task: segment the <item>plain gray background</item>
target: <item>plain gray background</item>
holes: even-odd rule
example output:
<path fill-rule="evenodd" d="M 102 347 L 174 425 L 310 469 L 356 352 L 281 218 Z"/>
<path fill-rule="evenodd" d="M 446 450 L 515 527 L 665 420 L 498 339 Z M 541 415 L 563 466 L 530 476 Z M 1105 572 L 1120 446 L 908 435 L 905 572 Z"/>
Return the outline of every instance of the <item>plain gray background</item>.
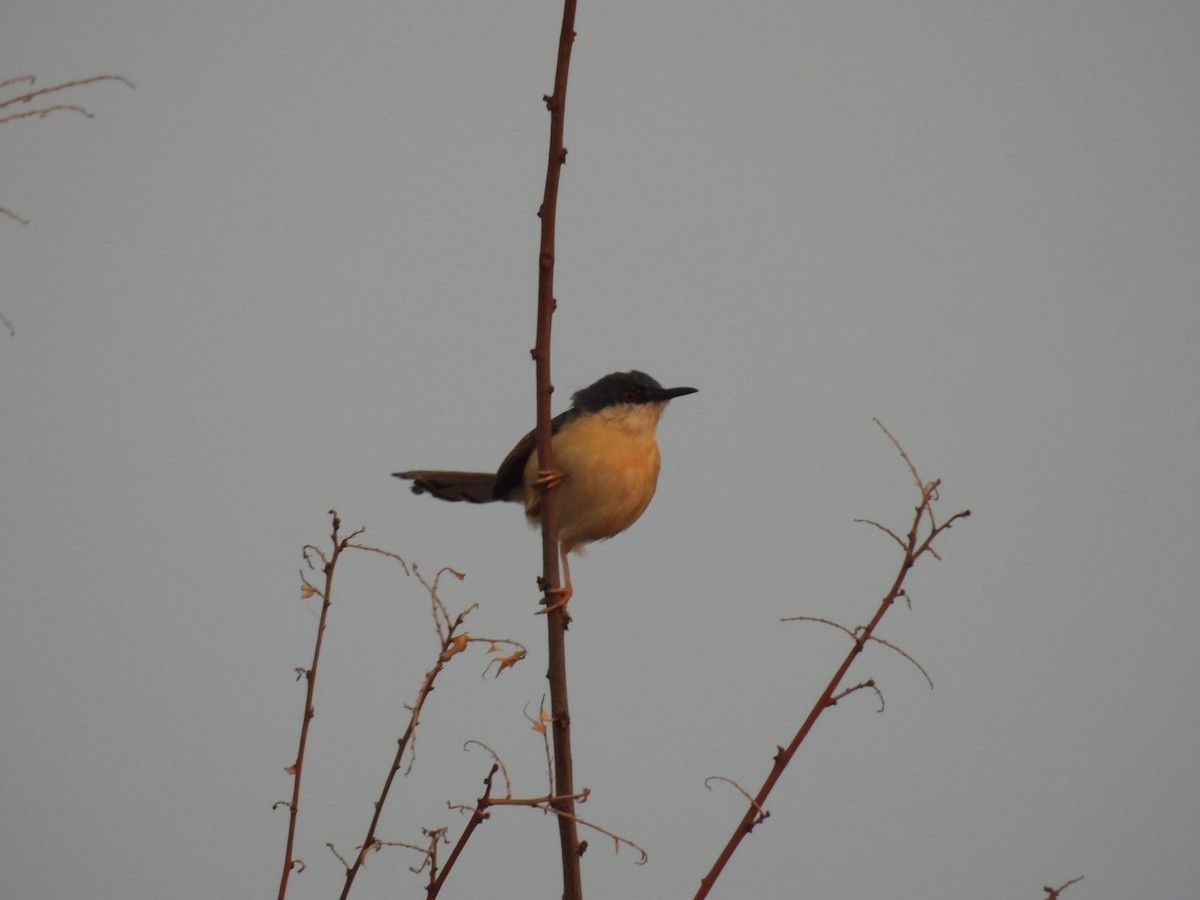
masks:
<path fill-rule="evenodd" d="M 797 613 L 864 622 L 894 575 L 896 548 L 855 516 L 905 527 L 916 497 L 904 465 L 870 419 L 882 418 L 928 478 L 944 478 L 940 511 L 974 510 L 910 576 L 913 609 L 890 613 L 881 632 L 923 663 L 937 688 L 896 655 L 873 647 L 850 673 L 882 684 L 885 713 L 865 693 L 827 713 L 770 800 L 771 816 L 734 857 L 716 897 L 1029 898 L 1082 873 L 1069 898 L 1194 898 L 1200 878 L 1199 508 L 1200 8 L 1194 2 L 582 3 L 569 94 L 553 359 L 559 401 L 606 372 L 634 367 L 701 392 L 673 403 L 659 429 L 665 464 L 656 502 L 631 531 L 575 562 L 570 650 L 578 784 L 593 789 L 582 814 L 648 848 L 646 868 L 597 835 L 583 865 L 588 897 L 688 898 L 745 807 L 733 790 L 702 785 L 714 773 L 755 788 L 847 649 L 832 628 L 778 622 Z M 422 825 L 461 828 L 489 761 L 462 743 L 482 739 L 504 756 L 520 795 L 545 791 L 542 745 L 522 715 L 544 694 L 544 622 L 535 616 L 539 544 L 514 507 L 462 508 L 411 496 L 388 473 L 404 467 L 492 468 L 532 423 L 537 231 L 559 10 L 555 3 L 12 2 L 0 28 L 1 77 L 38 74 L 39 84 L 115 72 L 138 85 L 99 84 L 56 97 L 93 111 L 4 124 L 0 202 L 32 223 L 1 219 L 4 313 L 18 333 L 1 337 L 0 894 L 20 899 L 274 896 L 283 853 L 290 764 L 318 605 L 299 599 L 300 547 L 327 541 L 329 508 L 430 575 L 445 564 L 469 573 L 441 592 L 453 611 L 478 602 L 469 631 L 524 641 L 529 660 L 492 681 L 479 650 L 455 658 L 426 709 L 413 773 L 396 786 L 381 836 L 418 842 Z M 341 872 L 325 841 L 353 855 L 434 642 L 425 593 L 392 562 L 363 556 L 345 561 L 326 643 L 296 851 L 309 864 L 290 897 L 336 896 Z M 559 897 L 555 823 L 535 811 L 499 810 L 469 846 L 448 896 Z M 423 897 L 408 850 L 372 855 L 354 896 Z"/>

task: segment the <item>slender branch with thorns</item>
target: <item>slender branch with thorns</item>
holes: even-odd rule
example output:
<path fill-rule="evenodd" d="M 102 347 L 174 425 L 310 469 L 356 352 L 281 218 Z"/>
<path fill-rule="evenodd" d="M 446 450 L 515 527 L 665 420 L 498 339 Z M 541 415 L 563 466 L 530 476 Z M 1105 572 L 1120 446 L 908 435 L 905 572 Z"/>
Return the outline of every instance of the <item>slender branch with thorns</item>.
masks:
<path fill-rule="evenodd" d="M 541 468 L 553 471 L 551 412 L 551 347 L 552 321 L 557 304 L 554 291 L 557 207 L 561 171 L 566 159 L 564 136 L 568 81 L 575 30 L 576 0 L 564 0 L 552 93 L 543 97 L 550 115 L 547 167 L 542 201 L 538 213 L 540 221 L 538 288 L 535 342 L 531 354 L 535 365 L 536 449 Z M 573 812 L 573 772 L 565 642 L 565 634 L 569 620 L 559 576 L 559 527 L 555 487 L 549 486 L 542 497 L 541 514 L 543 566 L 541 580 L 547 604 L 548 664 L 553 733 L 555 793 L 564 798 L 557 807 L 563 889 L 562 900 L 582 900 L 581 848 Z"/>
<path fill-rule="evenodd" d="M 427 900 L 434 900 L 437 896 L 467 843 L 475 830 L 489 815 L 486 811 L 493 786 L 494 775 L 503 768 L 497 758 L 484 780 L 485 790 L 471 811 L 472 815 L 450 854 L 443 869 L 438 873 L 431 870 L 430 883 L 427 890 Z M 505 773 L 506 786 L 508 784 L 507 771 Z"/>
<path fill-rule="evenodd" d="M 885 613 L 900 599 L 907 599 L 904 589 L 905 579 L 917 561 L 927 553 L 940 559 L 932 547 L 933 541 L 956 521 L 970 515 L 969 509 L 958 512 L 939 525 L 934 514 L 933 505 L 938 498 L 939 479 L 924 483 L 904 448 L 877 418 L 876 423 L 897 450 L 913 478 L 920 496 L 909 530 L 903 538 L 893 530 L 874 521 L 863 520 L 889 535 L 903 550 L 903 558 L 893 582 L 867 625 L 852 630 L 830 620 L 811 617 L 796 617 L 830 624 L 846 632 L 853 640 L 852 646 L 787 747 L 779 748 L 767 777 L 715 862 L 702 881 L 695 900 L 707 897 L 731 857 L 743 840 L 766 816 L 765 801 L 822 713 L 847 694 L 865 688 L 873 689 L 882 702 L 882 696 L 872 679 L 839 691 L 846 673 L 869 641 L 876 641 L 897 651 L 916 665 L 928 679 L 928 675 L 911 656 L 888 642 L 873 635 Z"/>
<path fill-rule="evenodd" d="M 284 861 L 278 895 L 279 900 L 285 897 L 290 874 L 298 864 L 293 855 L 298 817 L 302 775 L 310 725 L 314 715 L 314 698 L 319 661 L 332 595 L 334 573 L 338 559 L 352 539 L 362 533 L 362 528 L 345 537 L 340 536 L 341 521 L 335 510 L 331 510 L 332 526 L 331 535 L 332 551 L 328 557 L 315 545 L 306 545 L 302 555 L 310 569 L 316 569 L 315 560 L 319 560 L 324 578 L 323 589 L 319 589 L 308 580 L 305 573 L 301 572 L 301 595 L 304 600 L 318 595 L 322 601 L 311 664 L 307 668 L 296 670 L 307 681 L 304 711 L 296 760 L 285 769 L 293 778 L 292 799 L 286 803 L 289 813 L 289 822 Z"/>

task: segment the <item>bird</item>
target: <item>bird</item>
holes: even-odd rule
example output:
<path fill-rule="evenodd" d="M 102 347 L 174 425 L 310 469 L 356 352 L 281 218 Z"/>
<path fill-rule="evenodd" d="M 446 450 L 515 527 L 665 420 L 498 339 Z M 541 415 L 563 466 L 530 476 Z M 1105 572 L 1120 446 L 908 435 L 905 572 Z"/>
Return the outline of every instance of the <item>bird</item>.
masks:
<path fill-rule="evenodd" d="M 546 470 L 539 466 L 534 430 L 527 434 L 516 444 L 494 473 L 433 470 L 414 470 L 392 473 L 395 477 L 412 482 L 411 491 L 451 502 L 485 503 L 498 501 L 521 502 L 531 525 L 538 523 L 544 490 L 556 486 L 560 555 L 564 573 L 564 585 L 554 591 L 558 598 L 541 612 L 565 607 L 573 592 L 567 555 L 594 541 L 606 540 L 628 529 L 642 515 L 655 494 L 660 468 L 660 454 L 656 438 L 656 427 L 670 399 L 698 392 L 692 387 L 666 388 L 641 370 L 610 373 L 572 395 L 572 407 L 552 419 L 553 470 Z"/>

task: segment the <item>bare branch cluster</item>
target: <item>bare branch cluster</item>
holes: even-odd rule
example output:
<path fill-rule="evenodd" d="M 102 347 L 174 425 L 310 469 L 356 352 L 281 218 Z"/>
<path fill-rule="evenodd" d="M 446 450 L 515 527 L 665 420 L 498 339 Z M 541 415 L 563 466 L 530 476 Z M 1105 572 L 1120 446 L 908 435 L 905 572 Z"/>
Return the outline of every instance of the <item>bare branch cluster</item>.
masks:
<path fill-rule="evenodd" d="M 20 104 L 26 104 L 36 99 L 72 88 L 104 81 L 116 81 L 124 84 L 132 89 L 135 85 L 127 79 L 118 75 L 101 75 L 70 81 L 30 91 L 14 97 L 0 100 L 0 111 L 9 109 Z M 73 111 L 90 118 L 95 116 L 84 107 L 73 104 L 54 104 L 11 112 L 0 112 L 0 125 L 16 119 L 32 117 L 44 117 L 55 111 Z M 37 77 L 31 75 L 10 78 L 0 82 L 0 90 L 19 84 L 33 85 Z"/>
<path fill-rule="evenodd" d="M 428 594 L 438 642 L 438 650 L 433 666 L 425 673 L 413 704 L 405 707 L 408 713 L 405 729 L 397 741 L 397 749 L 374 807 L 374 814 L 352 863 L 328 845 L 347 871 L 341 897 L 346 896 L 368 853 L 392 846 L 415 848 L 426 854 L 426 860 L 417 871 L 429 866 L 437 872 L 437 846 L 447 840 L 444 830 L 426 830 L 427 845 L 423 847 L 402 842 L 384 841 L 377 836 L 379 820 L 395 779 L 408 756 L 406 772 L 410 771 L 415 761 L 415 741 L 421 714 L 438 676 L 449 662 L 473 644 L 485 645 L 489 657 L 484 676 L 495 666 L 496 676 L 525 657 L 527 649 L 519 642 L 507 637 L 473 636 L 464 630 L 466 619 L 475 608 L 473 604 L 452 617 L 439 594 L 441 576 L 448 573 L 461 580 L 465 576 L 449 567 L 439 570 L 431 581 L 426 579 L 415 565 L 410 565 L 396 553 L 358 542 L 363 529 L 358 529 L 345 536 L 341 534 L 341 520 L 335 511 L 329 511 L 332 519 L 331 547 L 328 551 L 311 544 L 304 547 L 303 558 L 309 571 L 319 573 L 321 577 L 316 584 L 301 570 L 301 598 L 319 597 L 322 601 L 311 664 L 297 669 L 297 676 L 307 681 L 304 713 L 296 760 L 285 769 L 293 778 L 292 799 L 275 805 L 289 809 L 289 827 L 279 891 L 280 900 L 286 896 L 290 872 L 303 870 L 303 862 L 293 856 L 298 815 L 301 781 L 310 726 L 314 716 L 314 696 L 323 639 L 332 599 L 335 574 L 339 560 L 346 550 L 356 550 L 392 559 L 399 563 L 405 575 L 416 577 Z"/>
<path fill-rule="evenodd" d="M 54 103 L 23 109 L 14 108 L 69 89 L 105 81 L 117 81 L 133 89 L 133 83 L 120 75 L 100 75 L 87 78 L 75 80 L 27 91 L 14 97 L 0 99 L 0 124 L 27 118 L 44 118 L 54 112 L 74 112 L 91 119 L 95 116 L 84 107 L 76 104 Z M 0 82 L 0 91 L 19 85 L 32 86 L 36 80 L 36 75 L 11 77 Z M 0 213 L 23 225 L 29 224 L 29 220 L 0 205 Z M 0 317 L 0 321 L 7 327 L 11 334 L 16 332 L 7 320 Z"/>

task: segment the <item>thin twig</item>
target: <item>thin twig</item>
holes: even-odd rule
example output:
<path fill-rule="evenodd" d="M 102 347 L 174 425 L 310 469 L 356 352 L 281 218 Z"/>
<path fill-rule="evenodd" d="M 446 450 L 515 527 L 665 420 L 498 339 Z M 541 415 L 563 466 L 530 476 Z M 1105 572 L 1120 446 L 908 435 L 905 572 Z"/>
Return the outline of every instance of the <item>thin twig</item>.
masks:
<path fill-rule="evenodd" d="M 779 621 L 810 621 L 829 625 L 842 631 L 852 640 L 857 641 L 860 637 L 854 630 L 833 620 L 821 617 L 801 615 L 795 616 L 784 617 Z"/>
<path fill-rule="evenodd" d="M 370 545 L 347 541 L 347 547 L 387 557 L 399 562 L 406 576 L 411 574 L 408 563 L 398 554 L 392 551 Z M 355 533 L 357 535 L 363 533 L 363 528 Z M 456 573 L 463 577 L 460 573 Z"/>
<path fill-rule="evenodd" d="M 18 76 L 7 79 L 0 82 L 0 90 L 19 83 L 32 84 L 36 82 L 36 76 Z M 1 106 L 5 104 L 0 104 Z"/>
<path fill-rule="evenodd" d="M 373 849 L 377 852 L 386 847 L 393 847 L 412 850 L 422 854 L 422 862 L 416 866 L 409 866 L 409 871 L 418 874 L 428 867 L 436 867 L 436 850 L 439 840 L 443 839 L 446 829 L 422 829 L 423 833 L 432 839 L 426 846 L 400 841 L 377 841 Z"/>
<path fill-rule="evenodd" d="M 1043 889 L 1047 894 L 1046 900 L 1057 900 L 1062 892 L 1068 887 L 1082 880 L 1085 877 L 1081 875 L 1068 881 L 1056 888 L 1044 885 Z"/>
<path fill-rule="evenodd" d="M 136 86 L 125 77 L 117 75 L 100 75 L 61 83 L 32 91 L 0 101 L 0 109 L 16 104 L 28 102 L 40 96 L 102 81 L 115 81 L 120 82 L 132 89 Z M 19 76 L 0 83 L 0 90 L 16 83 L 34 84 L 36 76 Z"/>
<path fill-rule="evenodd" d="M 55 104 L 47 107 L 41 107 L 34 109 L 11 113 L 0 117 L 0 124 L 27 118 L 43 118 L 54 112 L 63 111 L 69 111 L 76 112 L 88 118 L 94 118 L 94 114 L 83 107 L 75 104 Z"/>
<path fill-rule="evenodd" d="M 331 852 L 344 866 L 348 866 L 349 864 L 345 858 L 339 853 L 334 844 L 330 842 L 326 842 L 326 846 Z"/>
<path fill-rule="evenodd" d="M 873 417 L 872 421 L 880 428 L 897 450 L 907 466 L 910 473 L 914 477 L 914 482 L 919 491 L 924 494 L 925 487 L 915 467 L 907 453 L 900 443 L 883 424 L 878 418 Z"/>
<path fill-rule="evenodd" d="M 429 842 L 423 850 L 425 858 L 419 867 L 410 866 L 409 870 L 416 875 L 427 867 L 430 869 L 430 878 L 431 882 L 435 879 L 438 873 L 438 846 L 442 843 L 448 843 L 447 830 L 446 826 L 433 829 L 423 828 L 421 832 L 429 838 Z M 402 844 L 398 842 L 377 841 L 377 850 L 387 846 L 396 846 L 415 847 L 415 845 Z"/>
<path fill-rule="evenodd" d="M 438 591 L 442 574 L 448 572 L 452 574 L 461 581 L 466 578 L 466 574 L 448 567 L 443 567 L 436 572 L 432 582 L 427 581 L 420 571 L 415 562 L 412 566 L 412 573 L 426 589 L 431 601 L 431 612 L 433 616 L 436 630 L 440 639 L 445 642 L 449 634 L 455 627 L 455 621 L 451 619 L 448 611 L 441 599 Z M 463 618 L 476 608 L 479 604 L 475 604 L 460 613 L 458 618 L 459 624 Z"/>
<path fill-rule="evenodd" d="M 434 900 L 440 891 L 466 844 L 475 830 L 489 815 L 486 811 L 493 785 L 493 779 L 500 766 L 498 760 L 493 765 L 484 781 L 485 789 L 473 810 L 471 818 L 453 849 L 442 870 L 431 882 L 427 890 L 427 900 Z"/>
<path fill-rule="evenodd" d="M 757 819 L 754 824 L 758 824 L 770 816 L 770 812 L 760 807 L 752 796 L 738 783 L 734 780 L 723 776 L 710 776 L 704 780 L 705 789 L 712 790 L 710 782 L 715 781 L 720 781 L 730 785 L 743 795 L 753 808 L 757 810 Z"/>
<path fill-rule="evenodd" d="M 857 523 L 866 524 L 870 525 L 884 532 L 892 538 L 903 551 L 905 548 L 905 542 L 894 532 L 889 528 L 873 520 L 860 518 L 852 520 Z"/>
<path fill-rule="evenodd" d="M 491 755 L 495 766 L 498 767 L 505 781 L 505 797 L 512 797 L 512 787 L 511 780 L 506 767 L 498 754 L 489 746 L 484 742 L 472 739 L 467 741 L 464 745 L 464 751 L 468 750 L 472 744 L 481 747 Z"/>
<path fill-rule="evenodd" d="M 545 695 L 543 695 L 540 705 L 537 718 L 530 716 L 526 708 L 523 713 L 534 729 L 542 736 L 548 789 L 552 794 L 554 790 L 554 766 L 549 731 L 547 725 L 552 722 L 552 717 L 545 709 Z"/>
<path fill-rule="evenodd" d="M 66 82 L 35 90 L 0 101 L 0 110 L 19 104 L 27 103 L 38 97 L 101 81 L 118 81 L 134 89 L 134 84 L 122 76 L 103 75 Z M 74 111 L 92 119 L 94 115 L 84 107 L 74 104 L 54 104 L 45 107 L 0 115 L 0 124 L 19 119 L 33 117 L 44 117 L 56 111 Z M 0 89 L 19 83 L 33 84 L 35 80 L 34 76 L 20 76 L 0 82 Z"/>
<path fill-rule="evenodd" d="M 873 679 L 869 679 L 844 689 L 830 697 L 828 705 L 831 707 L 837 705 L 842 699 L 851 694 L 861 690 L 872 690 L 876 695 L 880 705 L 877 711 L 881 713 L 885 710 L 885 702 L 883 694 Z"/>
<path fill-rule="evenodd" d="M 636 864 L 641 865 L 649 861 L 648 853 L 637 843 L 576 814 L 564 812 L 562 808 L 566 801 L 585 803 L 590 794 L 590 790 L 586 788 L 568 798 L 552 794 L 539 797 L 516 797 L 492 798 L 480 802 L 472 811 L 477 812 L 488 808 L 514 806 L 535 809 L 558 817 L 569 816 L 573 822 L 609 837 L 614 841 L 615 852 L 619 852 L 619 847 L 623 844 L 637 851 L 639 858 Z M 581 854 L 586 848 L 586 841 L 580 847 Z"/>
<path fill-rule="evenodd" d="M 561 818 L 568 817 L 575 823 L 605 835 L 614 841 L 614 853 L 619 853 L 620 845 L 625 844 L 637 852 L 639 858 L 635 861 L 637 865 L 645 865 L 649 859 L 647 851 L 635 842 L 623 836 L 617 834 L 575 814 L 564 810 L 552 805 L 545 809 Z M 586 849 L 586 841 L 580 845 L 579 852 L 581 856 Z M 586 790 L 582 796 L 586 799 Z"/>
<path fill-rule="evenodd" d="M 781 621 L 810 621 L 830 625 L 844 632 L 853 640 L 870 640 L 892 649 L 909 661 L 922 673 L 932 689 L 934 685 L 928 673 L 912 656 L 896 645 L 887 640 L 874 635 L 864 636 L 841 624 L 827 618 L 812 616 L 800 615 L 781 618 Z M 901 596 L 905 593 L 901 591 Z"/>
<path fill-rule="evenodd" d="M 925 678 L 931 689 L 933 689 L 934 685 L 932 680 L 928 673 L 918 661 L 905 651 L 893 643 L 887 640 L 871 634 L 869 639 L 891 649 L 902 656 L 918 669 Z"/>

